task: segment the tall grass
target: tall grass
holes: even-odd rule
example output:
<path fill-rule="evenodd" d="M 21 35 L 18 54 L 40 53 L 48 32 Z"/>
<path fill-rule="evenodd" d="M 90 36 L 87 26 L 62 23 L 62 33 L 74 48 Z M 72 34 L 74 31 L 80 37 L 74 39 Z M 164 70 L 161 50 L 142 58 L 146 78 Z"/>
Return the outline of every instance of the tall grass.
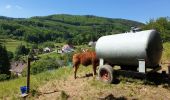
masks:
<path fill-rule="evenodd" d="M 30 88 L 32 89 L 36 89 L 40 86 L 51 80 L 56 79 L 62 79 L 69 76 L 71 73 L 72 75 L 72 68 L 69 68 L 63 67 L 56 70 L 50 71 L 49 71 L 35 75 L 31 75 L 30 80 Z M 26 84 L 26 77 L 22 77 L 17 79 L 1 82 L 0 83 L 0 99 L 5 99 L 10 97 L 11 98 L 19 98 L 20 92 L 20 88 L 21 86 L 25 86 Z"/>
<path fill-rule="evenodd" d="M 163 52 L 162 59 L 163 61 L 170 60 L 170 42 L 167 42 L 163 44 L 163 49 L 164 47 Z"/>

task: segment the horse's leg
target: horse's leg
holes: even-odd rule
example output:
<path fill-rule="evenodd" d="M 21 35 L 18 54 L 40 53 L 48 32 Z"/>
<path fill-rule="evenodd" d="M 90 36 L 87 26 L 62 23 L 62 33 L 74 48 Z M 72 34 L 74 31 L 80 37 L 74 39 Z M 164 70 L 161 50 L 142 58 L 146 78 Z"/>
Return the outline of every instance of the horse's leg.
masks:
<path fill-rule="evenodd" d="M 79 64 L 75 64 L 74 67 L 74 77 L 76 80 L 76 74 L 79 67 Z"/>
<path fill-rule="evenodd" d="M 93 77 L 95 77 L 96 73 L 96 67 L 97 67 L 95 63 L 93 63 Z"/>

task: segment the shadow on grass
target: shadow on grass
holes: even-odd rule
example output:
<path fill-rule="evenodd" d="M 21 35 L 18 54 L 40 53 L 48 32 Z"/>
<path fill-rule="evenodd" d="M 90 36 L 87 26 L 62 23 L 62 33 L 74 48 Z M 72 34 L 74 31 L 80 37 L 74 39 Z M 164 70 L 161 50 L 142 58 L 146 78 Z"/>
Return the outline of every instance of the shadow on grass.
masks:
<path fill-rule="evenodd" d="M 163 73 L 165 74 L 161 74 L 156 72 L 154 73 L 149 73 L 145 76 L 144 80 L 145 78 L 146 84 L 149 84 L 150 82 L 154 84 L 155 85 L 168 84 L 169 88 L 170 86 L 170 79 L 167 74 Z"/>
<path fill-rule="evenodd" d="M 83 75 L 85 76 L 83 76 L 77 78 L 82 78 L 93 77 L 93 74 L 92 73 L 88 73 L 88 74 Z"/>
<path fill-rule="evenodd" d="M 114 82 L 111 83 L 113 84 L 119 84 L 120 82 L 120 80 L 116 78 L 115 80 L 114 78 Z"/>
<path fill-rule="evenodd" d="M 130 71 L 132 72 L 125 71 L 123 72 L 117 72 L 116 75 L 118 77 L 122 76 L 127 78 L 136 79 L 143 81 L 143 84 L 148 85 L 158 85 L 167 84 L 168 87 L 170 87 L 170 77 L 169 79 L 168 74 L 164 73 L 162 73 L 154 72 L 145 74 L 134 72 Z M 132 81 L 133 83 L 133 80 Z"/>
<path fill-rule="evenodd" d="M 115 97 L 111 94 L 109 94 L 109 95 L 103 98 L 99 98 L 99 100 L 127 100 L 127 98 L 123 96 L 119 97 Z"/>
<path fill-rule="evenodd" d="M 122 76 L 126 78 L 131 78 L 126 80 L 128 80 L 128 82 L 135 82 L 137 80 L 142 81 L 142 84 L 149 85 L 163 85 L 167 88 L 170 88 L 170 77 L 169 79 L 168 74 L 164 73 L 160 73 L 154 72 L 145 74 L 132 71 L 125 71 L 121 72 L 116 72 L 115 75 L 117 77 L 112 84 L 119 84 L 122 80 L 123 79 L 118 78 Z M 93 77 L 93 74 L 92 73 L 88 73 L 83 76 L 77 78 L 84 78 Z"/>

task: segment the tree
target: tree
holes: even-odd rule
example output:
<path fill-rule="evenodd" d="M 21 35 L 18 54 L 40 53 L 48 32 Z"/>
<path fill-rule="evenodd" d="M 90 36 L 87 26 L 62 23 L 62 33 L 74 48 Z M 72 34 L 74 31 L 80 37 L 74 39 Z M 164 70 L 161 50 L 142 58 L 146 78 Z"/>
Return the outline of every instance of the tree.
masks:
<path fill-rule="evenodd" d="M 164 17 L 161 17 L 157 19 L 156 20 L 152 19 L 142 28 L 145 29 L 154 29 L 158 31 L 158 33 L 159 31 L 164 42 L 170 41 L 170 20 L 168 18 Z"/>
<path fill-rule="evenodd" d="M 21 45 L 23 44 L 19 45 L 16 49 L 15 54 L 18 55 L 27 55 L 29 52 L 29 48 L 26 48 L 25 45 Z"/>
<path fill-rule="evenodd" d="M 12 59 L 14 56 L 13 52 L 9 51 L 8 52 L 7 51 L 9 60 L 13 60 Z"/>
<path fill-rule="evenodd" d="M 9 76 L 10 72 L 9 70 L 10 68 L 10 64 L 7 51 L 5 46 L 0 45 L 0 74 L 8 74 Z"/>
<path fill-rule="evenodd" d="M 99 17 L 90 15 L 85 16 L 81 16 L 67 15 L 63 14 L 61 15 L 53 15 L 41 17 L 32 17 L 28 19 L 20 19 L 4 17 L 2 19 L 0 16 L 0 34 L 4 36 L 5 35 L 11 38 L 15 39 L 24 40 L 28 42 L 35 43 L 41 43 L 49 41 L 66 42 L 66 40 L 71 39 L 73 40 L 73 44 L 83 44 L 87 43 L 91 40 L 95 40 L 104 35 L 109 34 L 121 33 L 129 30 L 131 26 L 137 26 L 145 25 L 139 22 L 121 19 L 115 19 Z M 93 34 L 95 35 L 90 35 Z"/>

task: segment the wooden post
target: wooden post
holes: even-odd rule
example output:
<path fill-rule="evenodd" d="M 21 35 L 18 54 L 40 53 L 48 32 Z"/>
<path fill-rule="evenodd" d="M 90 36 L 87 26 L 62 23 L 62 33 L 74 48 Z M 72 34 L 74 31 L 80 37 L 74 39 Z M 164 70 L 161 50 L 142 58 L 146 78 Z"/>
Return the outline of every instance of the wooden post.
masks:
<path fill-rule="evenodd" d="M 30 65 L 31 59 L 28 55 L 28 60 L 27 65 L 28 63 L 27 70 L 27 95 L 29 93 L 30 87 Z"/>

